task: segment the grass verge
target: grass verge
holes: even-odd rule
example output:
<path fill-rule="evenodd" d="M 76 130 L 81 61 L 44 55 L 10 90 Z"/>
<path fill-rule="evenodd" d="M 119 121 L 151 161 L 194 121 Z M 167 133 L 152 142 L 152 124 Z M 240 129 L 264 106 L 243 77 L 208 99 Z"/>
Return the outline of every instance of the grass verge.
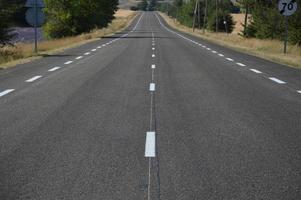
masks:
<path fill-rule="evenodd" d="M 192 32 L 192 29 L 188 27 L 181 24 L 163 13 L 159 12 L 159 13 L 166 21 L 170 26 L 180 31 L 185 32 L 211 42 L 234 49 L 249 54 L 254 55 L 258 57 L 282 64 L 301 69 L 301 47 L 296 46 L 292 45 L 288 45 L 288 53 L 286 54 L 283 53 L 283 42 L 276 40 L 263 40 L 252 38 L 247 39 L 242 37 L 237 34 L 213 33 L 207 32 L 204 34 L 202 30 L 195 30 L 195 32 Z"/>
<path fill-rule="evenodd" d="M 132 11 L 124 10 L 118 10 L 115 15 L 116 18 L 112 22 L 107 28 L 99 29 L 95 30 L 90 33 L 87 33 L 72 37 L 65 37 L 65 38 L 49 40 L 40 42 L 38 46 L 39 50 L 39 55 L 35 55 L 33 52 L 33 44 L 29 44 L 21 43 L 15 45 L 14 47 L 10 46 L 6 46 L 0 49 L 0 69 L 3 69 L 15 66 L 15 65 L 29 62 L 35 59 L 41 58 L 43 54 L 49 54 L 49 55 L 60 52 L 69 48 L 72 48 L 93 41 L 97 40 L 101 37 L 108 36 L 120 31 L 124 30 L 133 20 L 137 13 Z"/>

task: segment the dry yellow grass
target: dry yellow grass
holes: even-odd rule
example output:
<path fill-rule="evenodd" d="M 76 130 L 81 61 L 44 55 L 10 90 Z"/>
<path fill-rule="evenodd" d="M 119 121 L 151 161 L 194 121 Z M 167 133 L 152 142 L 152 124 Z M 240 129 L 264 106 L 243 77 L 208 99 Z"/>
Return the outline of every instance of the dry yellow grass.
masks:
<path fill-rule="evenodd" d="M 92 41 L 97 40 L 101 37 L 110 35 L 118 31 L 120 31 L 126 28 L 134 18 L 136 16 L 136 12 L 125 10 L 118 10 L 115 15 L 116 18 L 112 22 L 107 28 L 95 30 L 90 33 L 83 34 L 78 36 L 62 38 L 63 39 L 57 39 L 45 41 L 39 43 L 39 54 L 50 54 L 57 53 L 66 49 L 81 45 Z M 33 44 L 26 44 L 20 43 L 13 47 L 9 46 L 3 47 L 5 48 L 0 48 L 0 65 L 1 63 L 0 69 L 15 66 L 16 64 L 25 63 L 40 57 L 33 54 Z"/>
<path fill-rule="evenodd" d="M 208 32 L 203 34 L 202 30 L 195 30 L 195 32 L 192 32 L 192 29 L 180 24 L 163 13 L 159 13 L 167 22 L 171 26 L 179 30 L 212 42 L 250 54 L 269 60 L 294 67 L 301 68 L 301 48 L 297 46 L 289 45 L 287 55 L 283 54 L 283 42 L 276 40 L 261 40 L 253 38 L 249 39 L 246 39 L 236 34 L 212 33 Z"/>

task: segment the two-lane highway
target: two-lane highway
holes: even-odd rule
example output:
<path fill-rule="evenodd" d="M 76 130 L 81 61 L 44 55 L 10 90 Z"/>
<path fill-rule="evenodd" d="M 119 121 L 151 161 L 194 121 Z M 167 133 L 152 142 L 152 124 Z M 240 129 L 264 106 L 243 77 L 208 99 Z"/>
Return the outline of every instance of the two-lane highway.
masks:
<path fill-rule="evenodd" d="M 66 51 L 62 54 L 50 56 L 0 72 L 0 199 L 8 200 L 15 199 L 120 199 L 124 200 L 159 199 L 181 200 L 204 199 L 299 199 L 301 195 L 301 143 L 300 139 L 301 127 L 301 71 L 231 50 L 176 31 L 168 26 L 156 12 L 146 12 L 138 15 L 131 25 L 124 32 Z"/>

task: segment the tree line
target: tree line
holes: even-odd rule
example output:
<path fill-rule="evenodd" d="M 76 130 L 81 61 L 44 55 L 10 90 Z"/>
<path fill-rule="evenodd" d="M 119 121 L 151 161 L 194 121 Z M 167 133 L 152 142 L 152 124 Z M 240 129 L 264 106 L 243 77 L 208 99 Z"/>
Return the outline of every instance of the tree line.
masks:
<path fill-rule="evenodd" d="M 232 32 L 235 24 L 231 15 L 233 13 L 241 12 L 245 13 L 245 22 L 243 23 L 244 29 L 240 34 L 244 37 L 253 37 L 261 39 L 277 39 L 282 40 L 284 37 L 284 17 L 278 12 L 278 0 L 237 0 L 235 4 L 229 0 L 207 0 L 207 10 L 206 7 L 206 0 L 200 0 L 200 20 L 196 20 L 195 27 L 205 28 L 213 32 Z M 176 0 L 172 3 L 158 3 L 157 9 L 166 13 L 170 16 L 177 19 L 180 23 L 190 27 L 193 26 L 195 7 L 196 9 L 196 0 L 185 1 L 181 0 Z M 289 42 L 301 46 L 301 9 L 298 8 L 297 12 L 288 18 L 288 22 Z M 301 8 L 301 0 L 295 0 L 298 4 Z M 249 20 L 252 23 L 248 23 Z"/>
<path fill-rule="evenodd" d="M 89 32 L 94 29 L 106 27 L 114 19 L 114 15 L 118 8 L 118 0 L 44 0 L 46 6 L 44 10 L 46 17 L 46 21 L 43 27 L 45 35 L 50 38 L 59 38 L 69 36 L 77 35 L 82 33 Z M 8 44 L 13 35 L 10 34 L 10 28 L 13 26 L 20 25 L 24 26 L 26 23 L 24 19 L 26 10 L 25 6 L 26 0 L 1 0 L 0 3 L 0 43 L 2 46 Z"/>

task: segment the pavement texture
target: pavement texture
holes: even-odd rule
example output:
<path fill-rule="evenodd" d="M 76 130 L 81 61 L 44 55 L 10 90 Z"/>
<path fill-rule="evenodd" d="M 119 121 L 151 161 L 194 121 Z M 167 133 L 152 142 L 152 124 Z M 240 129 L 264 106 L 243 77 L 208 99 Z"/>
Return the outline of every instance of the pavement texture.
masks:
<path fill-rule="evenodd" d="M 91 200 L 105 199 L 128 200 L 144 199 L 153 200 L 207 200 L 212 199 L 251 200 L 294 200 L 301 199 L 301 71 L 248 55 L 178 32 L 168 26 L 156 12 L 146 12 L 138 15 L 131 25 L 124 31 L 55 55 L 46 55 L 41 59 L 9 69 L 0 71 L 0 200 L 44 199 Z M 151 145 L 145 134 L 150 131 L 155 132 L 155 146 Z M 145 157 L 146 146 L 156 153 L 155 157 Z"/>

